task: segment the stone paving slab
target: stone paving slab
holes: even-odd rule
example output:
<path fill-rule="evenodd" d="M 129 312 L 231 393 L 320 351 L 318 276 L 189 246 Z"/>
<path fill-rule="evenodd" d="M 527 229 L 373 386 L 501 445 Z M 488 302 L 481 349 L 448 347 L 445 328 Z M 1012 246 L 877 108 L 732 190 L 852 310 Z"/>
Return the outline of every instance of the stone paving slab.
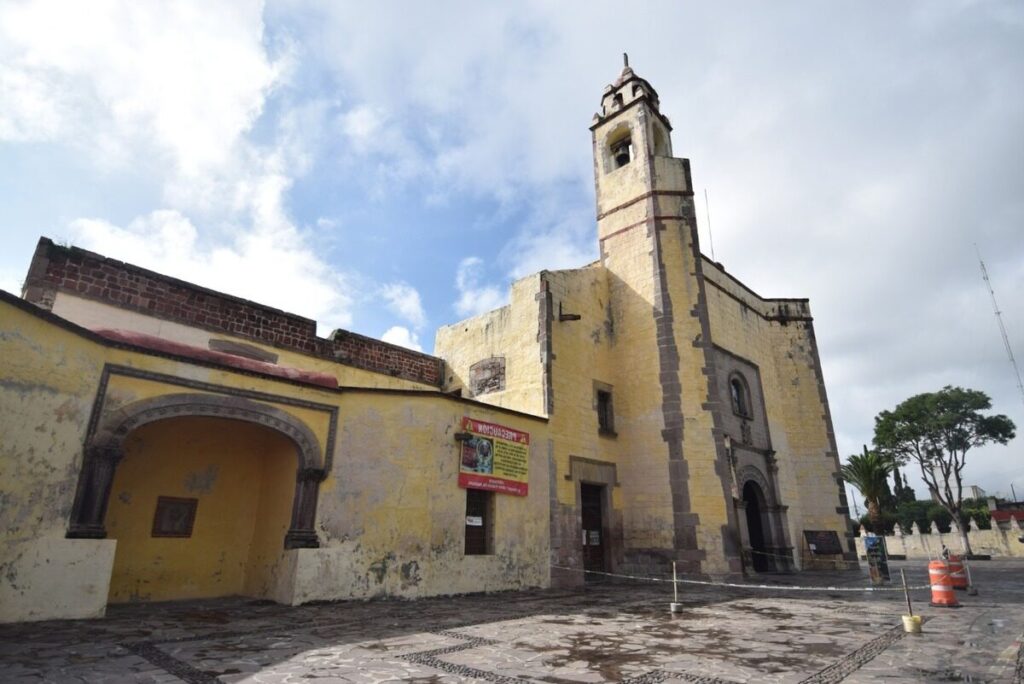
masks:
<path fill-rule="evenodd" d="M 1024 682 L 1024 599 L 1023 564 L 995 561 L 973 566 L 980 596 L 958 595 L 964 607 L 955 610 L 927 606 L 928 592 L 916 592 L 918 612 L 925 617 L 924 635 L 905 635 L 899 623 L 905 608 L 900 592 L 880 593 L 682 586 L 680 615 L 669 614 L 670 586 L 660 583 L 594 584 L 577 591 L 538 591 L 406 601 L 343 602 L 293 607 L 240 598 L 173 603 L 112 606 L 104 620 L 0 625 L 0 682 L 310 682 L 547 682 L 562 684 L 593 682 L 784 683 L 867 682 Z M 856 572 L 759 577 L 758 583 L 867 587 L 865 574 Z M 925 564 L 904 564 L 913 585 L 925 582 Z"/>

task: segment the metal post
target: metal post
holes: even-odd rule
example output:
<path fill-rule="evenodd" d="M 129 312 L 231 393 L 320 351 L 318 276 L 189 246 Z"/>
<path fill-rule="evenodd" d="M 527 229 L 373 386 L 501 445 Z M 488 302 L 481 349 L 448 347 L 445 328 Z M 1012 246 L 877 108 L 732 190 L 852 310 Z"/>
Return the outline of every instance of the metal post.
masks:
<path fill-rule="evenodd" d="M 676 561 L 672 561 L 673 579 L 673 585 L 674 599 L 670 606 L 670 613 L 679 613 L 682 611 L 682 607 L 678 600 L 678 589 L 677 568 Z"/>
<path fill-rule="evenodd" d="M 911 601 L 909 593 L 909 589 L 906 581 L 905 572 L 903 568 L 901 568 L 900 571 L 902 583 L 909 615 L 913 616 Z"/>
<path fill-rule="evenodd" d="M 908 613 L 907 615 L 902 616 L 903 627 L 905 632 L 913 634 L 921 634 L 921 617 L 913 614 L 910 596 L 904 569 L 900 568 L 900 572 Z"/>
<path fill-rule="evenodd" d="M 963 565 L 965 569 L 967 576 L 968 585 L 967 590 L 967 594 L 973 596 L 978 594 L 977 588 L 973 584 L 971 573 L 968 560 L 966 556 L 963 559 Z"/>

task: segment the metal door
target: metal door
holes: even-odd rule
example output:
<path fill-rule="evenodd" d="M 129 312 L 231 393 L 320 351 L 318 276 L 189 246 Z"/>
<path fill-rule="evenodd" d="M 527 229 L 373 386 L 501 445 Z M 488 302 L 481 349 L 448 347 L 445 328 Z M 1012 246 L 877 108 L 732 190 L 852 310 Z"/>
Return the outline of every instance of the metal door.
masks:
<path fill-rule="evenodd" d="M 581 488 L 582 533 L 584 569 L 602 572 L 606 570 L 605 559 L 605 531 L 603 523 L 603 512 L 604 486 L 583 483 Z M 586 579 L 595 579 L 600 576 L 588 575 Z"/>

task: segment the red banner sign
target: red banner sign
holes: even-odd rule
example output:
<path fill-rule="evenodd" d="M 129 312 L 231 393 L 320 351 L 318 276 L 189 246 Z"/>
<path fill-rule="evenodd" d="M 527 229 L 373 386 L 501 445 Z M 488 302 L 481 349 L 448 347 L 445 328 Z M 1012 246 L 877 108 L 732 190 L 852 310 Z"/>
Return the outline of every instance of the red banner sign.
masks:
<path fill-rule="evenodd" d="M 470 438 L 462 442 L 458 486 L 521 496 L 527 496 L 528 489 L 529 434 L 508 427 L 464 417 L 462 421 L 462 430 L 471 434 Z"/>

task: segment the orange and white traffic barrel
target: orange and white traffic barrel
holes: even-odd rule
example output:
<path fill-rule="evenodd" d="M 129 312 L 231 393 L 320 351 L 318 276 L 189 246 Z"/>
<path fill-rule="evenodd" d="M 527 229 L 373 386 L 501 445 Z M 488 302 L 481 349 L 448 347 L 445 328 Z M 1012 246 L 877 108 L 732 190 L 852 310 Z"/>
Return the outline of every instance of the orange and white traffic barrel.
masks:
<path fill-rule="evenodd" d="M 929 576 L 932 594 L 931 605 L 938 607 L 960 607 L 954 592 L 947 562 L 940 560 L 934 560 L 929 563 Z"/>
<path fill-rule="evenodd" d="M 954 589 L 966 590 L 968 586 L 968 582 L 963 560 L 958 556 L 950 554 L 948 564 L 951 584 Z"/>

